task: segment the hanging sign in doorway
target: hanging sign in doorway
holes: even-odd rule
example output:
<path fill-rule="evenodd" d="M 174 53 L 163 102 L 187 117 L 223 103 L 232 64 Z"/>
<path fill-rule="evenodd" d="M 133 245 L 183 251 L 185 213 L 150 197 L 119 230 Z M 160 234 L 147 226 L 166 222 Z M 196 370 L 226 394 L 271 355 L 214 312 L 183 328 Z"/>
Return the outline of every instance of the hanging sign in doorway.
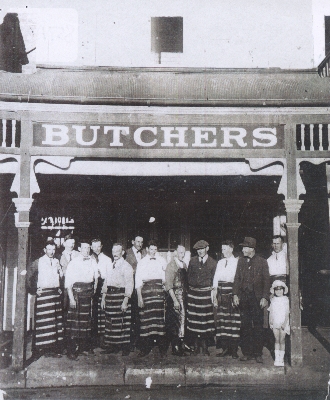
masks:
<path fill-rule="evenodd" d="M 259 149 L 263 148 L 282 149 L 284 145 L 284 125 L 268 126 L 263 126 L 248 124 L 231 126 L 227 125 L 215 126 L 137 126 L 105 125 L 63 124 L 35 123 L 33 127 L 33 145 L 40 147 L 69 147 L 92 148 L 117 148 L 136 149 L 140 148 L 149 149 L 169 149 L 173 148 L 188 149 Z"/>

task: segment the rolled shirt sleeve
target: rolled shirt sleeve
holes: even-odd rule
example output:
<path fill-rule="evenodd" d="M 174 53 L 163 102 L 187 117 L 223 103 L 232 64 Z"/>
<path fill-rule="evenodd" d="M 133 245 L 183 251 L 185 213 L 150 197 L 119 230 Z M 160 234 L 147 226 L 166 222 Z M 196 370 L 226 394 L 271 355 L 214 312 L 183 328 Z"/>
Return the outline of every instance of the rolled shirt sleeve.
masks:
<path fill-rule="evenodd" d="M 133 269 L 129 263 L 125 262 L 124 271 L 125 290 L 125 296 L 129 297 L 130 298 L 132 294 L 134 286 L 134 280 Z"/>

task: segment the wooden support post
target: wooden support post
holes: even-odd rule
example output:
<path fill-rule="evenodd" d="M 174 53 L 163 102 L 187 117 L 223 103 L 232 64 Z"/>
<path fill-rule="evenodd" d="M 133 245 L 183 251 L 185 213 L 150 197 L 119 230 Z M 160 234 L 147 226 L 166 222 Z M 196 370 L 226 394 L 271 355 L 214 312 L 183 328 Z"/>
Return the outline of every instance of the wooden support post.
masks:
<path fill-rule="evenodd" d="M 288 249 L 290 292 L 290 318 L 291 332 L 290 336 L 291 344 L 291 366 L 298 366 L 302 365 L 302 345 L 301 322 L 300 297 L 299 283 L 298 240 L 298 230 L 301 223 L 298 223 L 298 215 L 303 201 L 301 200 L 288 199 L 284 201 L 287 213 L 287 223 Z"/>
<path fill-rule="evenodd" d="M 328 224 L 327 237 L 327 241 L 329 244 L 330 234 L 330 196 L 329 198 L 330 192 L 330 164 L 326 164 L 326 170 L 327 184 L 328 202 Z M 326 251 L 327 252 L 326 255 L 327 265 L 330 265 L 330 253 L 329 246 L 327 246 Z"/>
<path fill-rule="evenodd" d="M 30 147 L 32 147 L 33 133 L 31 120 L 28 112 L 23 112 L 21 118 L 21 136 L 20 159 L 19 174 L 20 180 L 18 198 L 13 198 L 17 211 L 15 218 L 15 224 L 18 229 L 18 257 L 16 302 L 14 332 L 13 337 L 12 362 L 12 368 L 17 371 L 24 369 L 24 364 L 26 352 L 26 311 L 27 298 L 25 277 L 28 260 L 28 244 L 29 240 L 28 231 L 30 224 L 29 219 L 29 215 L 33 200 L 31 197 L 30 184 L 31 161 L 30 152 Z"/>
<path fill-rule="evenodd" d="M 16 206 L 17 212 L 15 215 L 15 224 L 18 229 L 18 257 L 16 301 L 15 318 L 13 339 L 12 364 L 13 369 L 18 371 L 23 369 L 24 365 L 26 349 L 26 312 L 27 298 L 25 280 L 26 271 L 28 260 L 28 229 L 30 224 L 29 219 L 29 213 L 33 200 L 29 198 L 15 198 L 13 200 Z"/>
<path fill-rule="evenodd" d="M 14 370 L 19 371 L 23 369 L 24 365 L 26 349 L 26 310 L 27 300 L 25 284 L 25 276 L 24 272 L 26 269 L 28 254 L 28 227 L 18 227 L 18 266 L 16 306 L 15 313 L 15 319 L 13 340 L 12 359 L 12 366 Z"/>
<path fill-rule="evenodd" d="M 303 200 L 299 200 L 298 184 L 297 186 L 299 172 L 296 161 L 296 134 L 295 136 L 296 125 L 285 125 L 285 137 L 286 157 L 287 167 L 286 171 L 287 175 L 287 198 L 284 202 L 286 208 L 287 216 L 288 258 L 289 264 L 290 296 L 290 317 L 291 333 L 290 337 L 291 343 L 291 366 L 301 366 L 303 362 L 302 351 L 301 317 L 300 302 L 299 277 L 298 230 L 300 225 L 298 222 L 298 216 Z"/>

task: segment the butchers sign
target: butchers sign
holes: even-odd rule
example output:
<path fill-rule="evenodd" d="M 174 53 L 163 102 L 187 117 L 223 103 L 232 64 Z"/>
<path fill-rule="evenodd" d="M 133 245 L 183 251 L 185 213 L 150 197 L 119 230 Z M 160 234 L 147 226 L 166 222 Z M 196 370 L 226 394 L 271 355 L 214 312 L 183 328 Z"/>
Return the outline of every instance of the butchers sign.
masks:
<path fill-rule="evenodd" d="M 35 123 L 33 127 L 33 146 L 45 147 L 115 148 L 134 149 L 169 149 L 173 148 L 192 149 L 259 149 L 263 148 L 282 149 L 284 145 L 284 125 L 271 126 L 250 124 L 240 125 L 208 125 L 198 126 L 194 125 L 174 126 L 144 126 L 69 124 Z"/>

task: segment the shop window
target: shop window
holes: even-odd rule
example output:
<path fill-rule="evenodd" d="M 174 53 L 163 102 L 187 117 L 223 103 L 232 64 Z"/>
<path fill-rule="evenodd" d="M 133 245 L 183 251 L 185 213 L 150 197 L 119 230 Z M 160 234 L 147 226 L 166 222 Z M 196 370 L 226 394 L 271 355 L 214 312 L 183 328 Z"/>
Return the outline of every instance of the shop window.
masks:
<path fill-rule="evenodd" d="M 159 62 L 160 60 L 160 56 L 162 52 L 171 53 L 183 53 L 183 17 L 151 17 L 151 51 L 159 54 Z"/>
<path fill-rule="evenodd" d="M 327 55 L 330 51 L 330 16 L 325 16 L 325 55 Z"/>

